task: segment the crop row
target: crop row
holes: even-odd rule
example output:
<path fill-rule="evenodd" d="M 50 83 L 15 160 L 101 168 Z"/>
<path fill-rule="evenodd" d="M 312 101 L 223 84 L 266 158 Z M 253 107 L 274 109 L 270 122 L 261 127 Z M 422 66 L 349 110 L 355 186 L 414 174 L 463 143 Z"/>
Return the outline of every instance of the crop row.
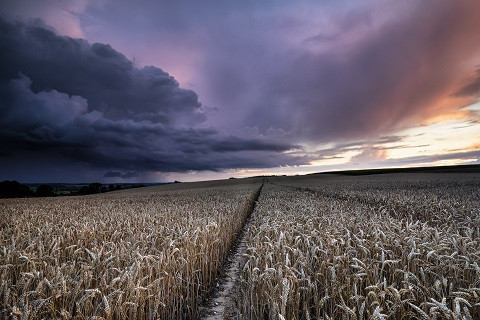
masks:
<path fill-rule="evenodd" d="M 475 232 L 465 232 L 452 228 L 450 221 L 438 222 L 433 226 L 427 222 L 392 216 L 373 201 L 367 203 L 362 199 L 374 196 L 365 190 L 361 198 L 324 196 L 315 192 L 309 192 L 296 183 L 294 187 L 266 184 L 258 201 L 247 235 L 245 257 L 240 266 L 240 278 L 233 308 L 229 313 L 230 318 L 239 319 L 469 319 L 480 319 L 480 239 L 472 237 Z M 323 181 L 316 187 L 328 189 L 328 184 Z M 467 229 L 469 224 L 459 220 L 464 225 Z"/>
<path fill-rule="evenodd" d="M 246 219 L 260 185 L 258 182 L 228 186 L 159 192 L 124 192 L 82 197 L 1 200 L 0 239 L 0 319 L 8 319 L 12 316 L 24 319 L 56 318 L 61 319 L 85 319 L 94 317 L 101 319 L 190 319 L 198 316 L 198 307 L 228 255 L 228 250 Z"/>
<path fill-rule="evenodd" d="M 443 174 L 432 175 L 420 174 L 405 174 L 400 176 L 381 175 L 366 179 L 365 177 L 331 178 L 322 180 L 314 179 L 287 181 L 286 185 L 298 187 L 307 191 L 313 191 L 320 196 L 329 197 L 347 201 L 352 200 L 373 206 L 378 210 L 387 212 L 394 218 L 407 220 L 411 222 L 419 221 L 426 222 L 431 226 L 442 225 L 449 221 L 453 232 L 459 231 L 463 234 L 471 232 L 468 236 L 475 238 L 480 238 L 480 182 L 477 176 L 466 174 L 459 175 Z"/>

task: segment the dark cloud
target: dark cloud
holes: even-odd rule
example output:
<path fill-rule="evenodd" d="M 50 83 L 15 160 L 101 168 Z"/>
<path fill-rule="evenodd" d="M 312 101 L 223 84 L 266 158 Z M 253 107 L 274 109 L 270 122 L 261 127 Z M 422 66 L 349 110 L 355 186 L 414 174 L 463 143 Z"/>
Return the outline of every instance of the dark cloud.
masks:
<path fill-rule="evenodd" d="M 212 129 L 185 129 L 169 127 L 163 124 L 149 121 L 138 121 L 127 119 L 107 119 L 99 110 L 88 111 L 87 99 L 54 91 L 34 93 L 30 88 L 30 80 L 24 76 L 8 82 L 2 89 L 2 96 L 11 103 L 2 105 L 2 113 L 0 134 L 12 156 L 3 158 L 4 166 L 15 160 L 15 153 L 23 153 L 22 157 L 34 158 L 39 153 L 47 154 L 53 158 L 83 163 L 94 168 L 108 168 L 126 170 L 132 170 L 181 172 L 189 170 L 216 170 L 243 167 L 272 167 L 281 165 L 306 163 L 305 159 L 293 158 L 281 153 L 296 147 L 291 145 L 261 140 L 243 140 L 239 138 L 222 136 Z"/>
<path fill-rule="evenodd" d="M 170 125 L 194 125 L 204 121 L 205 117 L 200 110 L 201 105 L 195 92 L 180 88 L 178 82 L 167 73 L 160 69 L 152 66 L 137 68 L 130 60 L 107 44 L 98 43 L 90 44 L 86 40 L 59 36 L 40 22 L 25 24 L 19 22 L 11 23 L 1 20 L 0 25 L 1 40 L 0 45 L 1 54 L 0 65 L 2 70 L 0 81 L 4 82 L 16 77 L 19 71 L 31 79 L 33 92 L 47 91 L 53 89 L 66 94 L 80 96 L 88 100 L 89 111 L 96 110 L 104 113 L 105 117 L 113 119 L 131 119 L 139 121 L 145 120 Z"/>
<path fill-rule="evenodd" d="M 109 171 L 104 174 L 103 177 L 108 178 L 116 178 L 116 177 L 124 179 L 129 179 L 131 178 L 138 177 L 138 175 L 136 172 L 132 172 L 132 171 L 124 173 L 116 171 Z"/>
<path fill-rule="evenodd" d="M 261 138 L 249 139 L 219 134 L 216 130 L 197 126 L 204 117 L 197 96 L 193 91 L 182 89 L 175 80 L 159 68 L 153 67 L 138 68 L 121 54 L 105 44 L 90 44 L 84 40 L 58 36 L 54 31 L 45 28 L 37 22 L 28 24 L 0 21 L 0 55 L 0 69 L 5 70 L 0 77 L 0 136 L 5 149 L 0 160 L 2 178 L 14 178 L 22 169 L 32 172 L 32 176 L 49 176 L 48 171 L 62 171 L 61 167 L 82 169 L 68 173 L 79 182 L 85 171 L 100 172 L 106 178 L 116 178 L 129 179 L 144 176 L 145 172 L 183 172 L 191 170 L 218 170 L 234 168 L 268 167 L 307 163 L 308 159 L 290 156 L 285 152 L 297 146 Z"/>
<path fill-rule="evenodd" d="M 236 137 L 230 136 L 224 140 L 213 144 L 211 150 L 218 152 L 222 152 L 247 151 L 268 151 L 279 152 L 286 151 L 284 144 L 272 141 L 264 141 L 256 139 L 240 139 Z M 302 147 L 298 146 L 290 145 L 290 149 L 299 149 Z"/>

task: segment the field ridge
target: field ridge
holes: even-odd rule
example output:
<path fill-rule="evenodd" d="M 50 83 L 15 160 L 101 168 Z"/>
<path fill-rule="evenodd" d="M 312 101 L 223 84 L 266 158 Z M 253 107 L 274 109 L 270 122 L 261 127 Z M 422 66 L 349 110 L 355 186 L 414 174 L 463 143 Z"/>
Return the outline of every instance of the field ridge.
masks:
<path fill-rule="evenodd" d="M 249 212 L 240 232 L 229 251 L 229 256 L 219 275 L 215 281 L 210 293 L 206 300 L 204 305 L 201 309 L 201 319 L 206 320 L 217 320 L 224 319 L 225 313 L 231 302 L 231 296 L 233 293 L 234 286 L 238 279 L 239 266 L 245 250 L 246 249 L 244 240 L 254 211 L 264 185 L 264 181 L 254 196 Z"/>

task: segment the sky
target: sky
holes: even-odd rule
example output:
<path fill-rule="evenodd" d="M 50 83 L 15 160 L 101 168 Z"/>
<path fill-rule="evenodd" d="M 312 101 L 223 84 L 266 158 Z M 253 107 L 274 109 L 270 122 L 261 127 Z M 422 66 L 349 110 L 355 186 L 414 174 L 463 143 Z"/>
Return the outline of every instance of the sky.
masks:
<path fill-rule="evenodd" d="M 205 180 L 268 174 L 301 174 L 331 170 L 461 164 L 480 164 L 480 4 L 477 0 L 376 1 L 323 1 L 143 0 L 47 0 L 43 1 L 3 0 L 0 9 L 0 178 L 25 182 L 156 182 Z"/>

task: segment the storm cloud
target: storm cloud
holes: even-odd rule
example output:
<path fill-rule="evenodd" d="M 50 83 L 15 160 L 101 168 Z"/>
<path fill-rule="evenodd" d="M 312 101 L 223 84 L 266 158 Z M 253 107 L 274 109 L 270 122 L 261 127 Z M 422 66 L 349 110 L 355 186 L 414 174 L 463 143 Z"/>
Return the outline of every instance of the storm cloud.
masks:
<path fill-rule="evenodd" d="M 183 172 L 191 170 L 219 170 L 233 168 L 268 167 L 307 163 L 304 158 L 290 156 L 285 152 L 297 146 L 261 138 L 248 139 L 222 134 L 211 128 L 200 126 L 205 118 L 195 92 L 181 88 L 175 79 L 160 69 L 152 66 L 139 68 L 109 45 L 96 43 L 90 44 L 84 40 L 60 36 L 38 21 L 29 23 L 1 21 L 0 68 L 5 71 L 0 75 L 0 135 L 4 149 L 0 158 L 3 174 L 9 171 L 15 174 L 16 163 L 30 159 L 29 170 L 35 170 L 36 163 L 43 163 L 43 176 L 48 175 L 48 162 L 53 168 L 75 166 L 103 173 L 103 177 L 134 178 L 133 172 Z"/>
<path fill-rule="evenodd" d="M 131 178 L 138 177 L 138 174 L 135 172 L 129 172 L 123 173 L 115 171 L 109 171 L 104 174 L 104 177 L 108 178 L 112 178 L 119 177 L 117 178 L 127 179 Z"/>
<path fill-rule="evenodd" d="M 239 127 L 246 124 L 265 134 L 271 129 L 281 129 L 288 133 L 287 137 L 296 143 L 303 142 L 321 143 L 345 139 L 360 139 L 386 134 L 427 120 L 440 114 L 448 114 L 471 101 L 475 83 L 461 89 L 465 80 L 479 62 L 480 44 L 477 30 L 480 30 L 480 2 L 460 1 L 385 2 L 379 1 L 357 6 L 349 10 L 332 10 L 330 19 L 313 4 L 308 7 L 326 22 L 319 23 L 303 12 L 276 12 L 247 20 L 249 25 L 241 26 L 251 31 L 248 35 L 240 34 L 238 25 L 234 27 L 225 26 L 224 31 L 214 43 L 200 77 L 206 77 L 206 90 L 216 103 L 227 106 L 220 114 L 220 124 L 226 121 L 232 108 Z M 447 101 L 457 90 L 465 99 L 461 101 Z M 292 30 L 298 33 L 292 36 Z"/>
<path fill-rule="evenodd" d="M 183 172 L 209 170 L 220 172 L 233 168 L 257 168 L 341 162 L 343 152 L 354 158 L 344 165 L 387 162 L 384 150 L 403 147 L 400 142 L 382 141 L 382 137 L 394 137 L 412 133 L 411 129 L 433 125 L 430 138 L 411 136 L 407 146 L 431 144 L 431 153 L 437 153 L 443 142 L 435 140 L 435 123 L 457 120 L 467 136 L 458 140 L 478 139 L 478 107 L 473 105 L 479 95 L 478 68 L 480 61 L 480 2 L 473 0 L 437 0 L 392 2 L 388 0 L 342 1 L 242 1 L 226 0 L 184 1 L 140 0 L 135 2 L 107 0 L 57 1 L 6 0 L 0 12 L 8 20 L 0 20 L 0 130 L 3 148 L 0 152 L 0 162 L 13 177 L 33 163 L 38 171 L 61 176 L 62 169 L 83 176 L 90 171 L 104 178 L 122 179 L 135 171 L 140 182 L 146 174 L 162 172 Z M 24 18 L 44 18 L 30 20 L 12 21 L 17 15 Z M 46 24 L 53 24 L 58 32 Z"/>
<path fill-rule="evenodd" d="M 84 40 L 61 36 L 38 20 L 28 24 L 0 21 L 0 31 L 2 38 L 0 45 L 1 54 L 0 65 L 2 70 L 0 81 L 4 82 L 16 77 L 20 71 L 32 81 L 32 90 L 36 92 L 52 90 L 88 99 L 88 111 L 100 111 L 107 117 L 113 119 L 132 119 L 138 121 L 146 120 L 167 125 L 195 125 L 205 120 L 200 110 L 201 105 L 195 92 L 180 88 L 178 82 L 166 72 L 153 66 L 138 68 L 130 60 L 107 44 L 97 43 L 91 44 Z"/>

